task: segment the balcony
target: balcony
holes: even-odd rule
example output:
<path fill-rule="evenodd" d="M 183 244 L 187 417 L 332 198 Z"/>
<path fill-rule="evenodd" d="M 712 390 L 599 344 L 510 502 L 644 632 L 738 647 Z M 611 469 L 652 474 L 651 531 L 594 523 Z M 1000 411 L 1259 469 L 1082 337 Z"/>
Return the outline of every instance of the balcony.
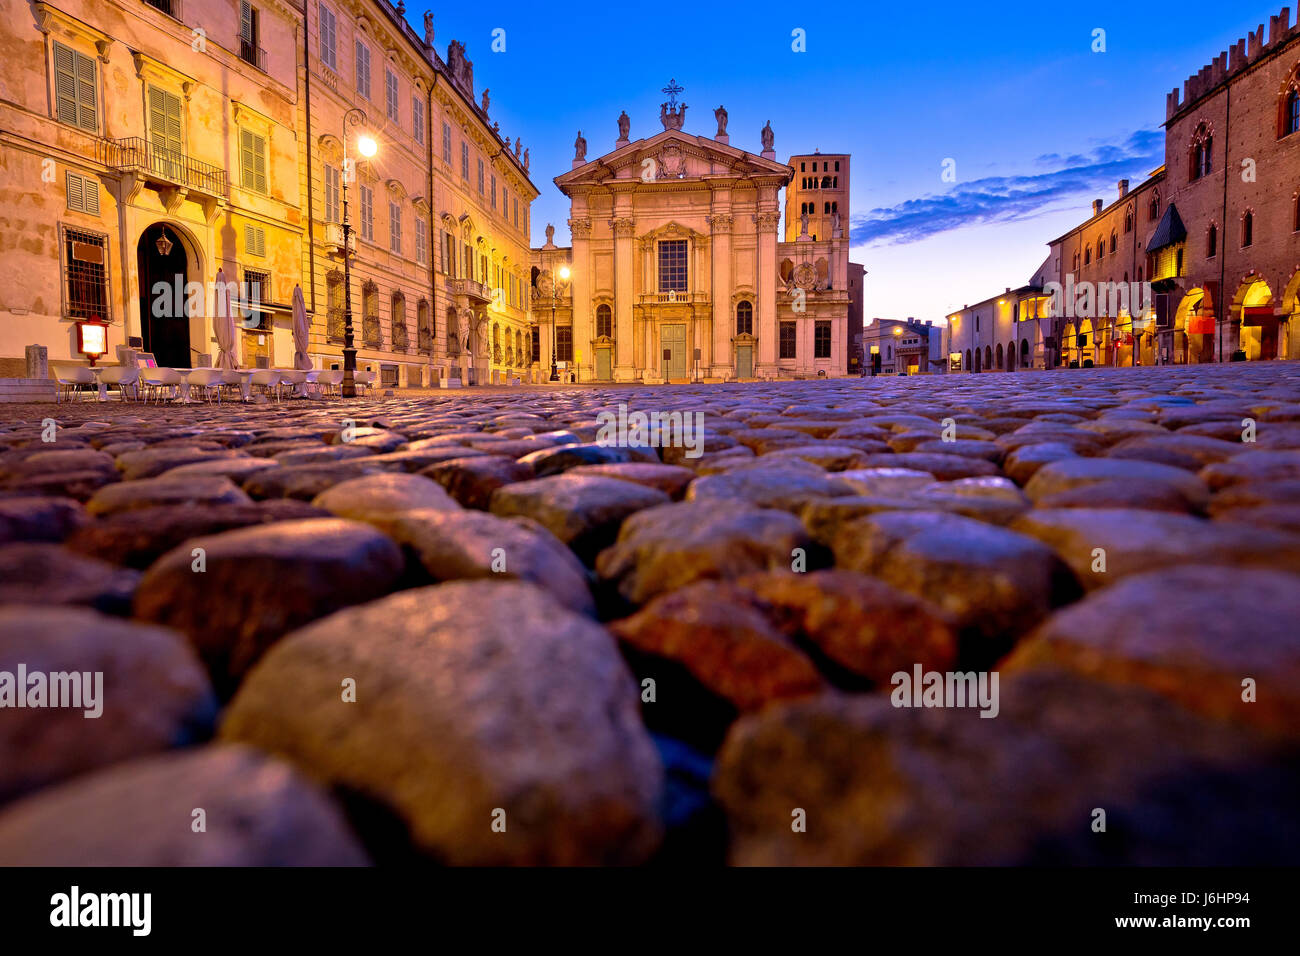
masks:
<path fill-rule="evenodd" d="M 692 305 L 700 305 L 709 303 L 709 295 L 705 293 L 680 291 L 666 291 L 668 292 L 643 293 L 638 296 L 639 305 L 679 304 Z"/>
<path fill-rule="evenodd" d="M 248 39 L 241 36 L 240 40 L 239 55 L 242 60 L 263 72 L 267 72 L 267 64 L 266 51 Z"/>
<path fill-rule="evenodd" d="M 492 302 L 492 294 L 490 289 L 484 284 L 471 279 L 463 278 L 452 278 L 447 281 L 449 289 L 453 295 L 463 295 L 485 304 Z"/>
<path fill-rule="evenodd" d="M 116 140 L 101 140 L 99 161 L 104 165 L 117 171 L 135 174 L 147 181 L 172 186 L 224 199 L 228 197 L 228 174 L 226 170 L 196 160 L 181 151 L 157 146 L 143 138 L 134 137 Z"/>

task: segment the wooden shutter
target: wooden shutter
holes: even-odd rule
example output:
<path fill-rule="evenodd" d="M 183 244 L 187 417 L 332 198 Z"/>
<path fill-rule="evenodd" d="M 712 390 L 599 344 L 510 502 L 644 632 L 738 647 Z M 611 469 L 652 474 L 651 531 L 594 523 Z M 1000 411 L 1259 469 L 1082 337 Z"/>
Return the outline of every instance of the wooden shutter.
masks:
<path fill-rule="evenodd" d="M 84 211 L 82 181 L 80 177 L 69 171 L 65 175 L 67 199 L 67 209 L 75 211 Z"/>
<path fill-rule="evenodd" d="M 74 125 L 78 125 L 77 90 L 74 51 L 56 42 L 54 46 L 55 85 L 57 108 L 57 118 L 62 122 Z"/>
<path fill-rule="evenodd" d="M 241 182 L 244 188 L 263 193 L 267 193 L 266 160 L 266 142 L 264 138 L 246 130 L 240 130 L 241 161 Z"/>
<path fill-rule="evenodd" d="M 255 24 L 256 12 L 247 0 L 241 0 L 240 7 L 240 37 L 251 46 L 256 46 L 256 33 Z"/>
<path fill-rule="evenodd" d="M 148 89 L 150 120 L 150 140 L 154 147 L 173 151 L 179 153 L 182 147 L 181 126 L 181 102 L 178 96 L 150 85 Z"/>
<path fill-rule="evenodd" d="M 79 113 L 77 123 L 84 129 L 95 132 L 97 125 L 96 73 L 94 59 L 73 50 L 75 62 L 78 109 Z"/>
<path fill-rule="evenodd" d="M 245 250 L 247 254 L 260 257 L 265 257 L 265 228 L 245 224 Z"/>

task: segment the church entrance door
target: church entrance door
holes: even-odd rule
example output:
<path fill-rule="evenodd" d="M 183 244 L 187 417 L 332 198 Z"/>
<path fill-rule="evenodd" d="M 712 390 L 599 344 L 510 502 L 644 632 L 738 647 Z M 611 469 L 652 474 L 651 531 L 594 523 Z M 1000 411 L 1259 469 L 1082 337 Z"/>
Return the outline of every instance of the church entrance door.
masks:
<path fill-rule="evenodd" d="M 737 346 L 737 377 L 741 379 L 753 378 L 752 355 L 752 346 Z"/>
<path fill-rule="evenodd" d="M 663 375 L 666 380 L 682 380 L 687 378 L 686 343 L 686 326 L 682 324 L 666 324 L 661 326 L 660 333 L 661 347 L 663 351 Z"/>

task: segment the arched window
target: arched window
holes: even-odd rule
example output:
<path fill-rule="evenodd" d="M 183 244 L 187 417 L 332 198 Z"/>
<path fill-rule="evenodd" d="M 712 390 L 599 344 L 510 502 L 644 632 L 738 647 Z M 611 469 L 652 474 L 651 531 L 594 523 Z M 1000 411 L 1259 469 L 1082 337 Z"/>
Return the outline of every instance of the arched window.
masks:
<path fill-rule="evenodd" d="M 1217 224 L 1211 224 L 1208 229 L 1207 234 L 1207 249 L 1206 258 L 1212 258 L 1217 255 Z"/>
<path fill-rule="evenodd" d="M 1091 263 L 1092 259 L 1092 251 L 1090 246 L 1085 247 L 1084 256 L 1084 264 L 1086 265 Z"/>
<path fill-rule="evenodd" d="M 1293 198 L 1293 204 L 1294 208 L 1293 213 L 1293 231 L 1300 232 L 1300 194 L 1297 194 L 1297 196 Z"/>
<path fill-rule="evenodd" d="M 998 344 L 996 352 L 996 364 L 994 367 L 1001 369 L 1004 364 L 1004 350 L 1002 344 Z"/>
<path fill-rule="evenodd" d="M 1020 351 L 1020 365 L 1022 369 L 1028 367 L 1030 360 L 1030 349 L 1028 339 L 1022 339 Z"/>
<path fill-rule="evenodd" d="M 417 305 L 417 347 L 420 352 L 428 353 L 432 352 L 433 334 L 430 324 L 430 310 L 428 301 L 422 298 Z"/>
<path fill-rule="evenodd" d="M 1241 244 L 1243 248 L 1253 245 L 1253 212 L 1248 210 L 1244 215 L 1242 219 Z"/>
<path fill-rule="evenodd" d="M 446 311 L 446 344 L 448 355 L 454 357 L 460 354 L 461 346 L 460 341 L 458 315 L 454 307 L 448 307 Z"/>
<path fill-rule="evenodd" d="M 403 294 L 399 290 L 391 295 L 391 336 L 393 351 L 405 351 L 408 347 L 408 331 L 405 319 L 405 303 Z"/>
<path fill-rule="evenodd" d="M 824 202 L 824 214 L 830 215 L 831 210 L 831 204 L 828 202 Z"/>
<path fill-rule="evenodd" d="M 972 371 L 972 354 L 970 349 L 967 349 L 965 353 L 965 364 L 964 368 L 966 372 Z"/>
<path fill-rule="evenodd" d="M 1154 222 L 1159 219 L 1160 213 L 1160 199 L 1158 194 L 1154 194 L 1151 199 L 1149 205 L 1149 220 Z"/>
<path fill-rule="evenodd" d="M 737 304 L 736 311 L 736 335 L 753 335 L 753 305 L 747 300 L 742 300 Z"/>
<path fill-rule="evenodd" d="M 984 352 L 984 366 L 986 370 L 993 368 L 993 354 L 991 346 L 986 346 Z"/>
<path fill-rule="evenodd" d="M 345 333 L 344 297 L 343 274 L 338 270 L 332 270 L 327 276 L 327 334 L 329 338 L 343 340 Z"/>
<path fill-rule="evenodd" d="M 1212 138 L 1204 124 L 1200 124 L 1193 137 L 1192 146 L 1189 155 L 1190 162 L 1189 177 L 1190 181 L 1198 180 L 1212 171 Z"/>
<path fill-rule="evenodd" d="M 831 188 L 831 177 L 825 175 L 822 179 L 821 189 L 822 188 L 826 189 Z"/>
<path fill-rule="evenodd" d="M 607 304 L 601 304 L 597 306 L 596 315 L 596 331 L 597 337 L 612 337 L 613 333 L 612 318 L 612 308 Z"/>
<path fill-rule="evenodd" d="M 1105 252 L 1105 244 L 1104 239 L 1099 237 L 1097 244 L 1097 256 L 1098 260 L 1104 258 Z"/>
<path fill-rule="evenodd" d="M 1113 230 L 1111 232 L 1109 249 L 1112 254 L 1116 253 L 1118 240 L 1117 233 Z"/>
<path fill-rule="evenodd" d="M 1284 102 L 1283 121 L 1283 137 L 1300 131 L 1300 91 L 1293 85 L 1288 93 Z"/>
<path fill-rule="evenodd" d="M 372 281 L 367 279 L 362 288 L 362 305 L 363 323 L 362 334 L 363 344 L 372 348 L 383 348 L 382 335 L 378 313 L 378 286 Z"/>
<path fill-rule="evenodd" d="M 1131 206 L 1126 208 L 1124 224 L 1124 231 L 1126 235 L 1132 231 L 1133 223 L 1133 210 Z"/>

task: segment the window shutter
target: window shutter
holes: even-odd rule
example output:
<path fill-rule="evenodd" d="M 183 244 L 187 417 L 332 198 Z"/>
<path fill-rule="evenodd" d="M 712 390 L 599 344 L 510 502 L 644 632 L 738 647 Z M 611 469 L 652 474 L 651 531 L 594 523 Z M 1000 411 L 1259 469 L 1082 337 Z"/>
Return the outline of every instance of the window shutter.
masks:
<path fill-rule="evenodd" d="M 94 132 L 97 128 L 97 110 L 95 80 L 95 68 L 94 59 L 74 51 L 76 66 L 77 96 L 79 112 L 78 125 L 87 130 Z"/>
<path fill-rule="evenodd" d="M 84 211 L 84 205 L 82 185 L 82 179 L 68 170 L 65 175 L 67 199 L 67 209 L 75 211 Z"/>
<path fill-rule="evenodd" d="M 267 193 L 266 148 L 266 143 L 263 138 L 254 136 L 255 148 L 254 162 L 256 187 L 259 192 Z"/>
<path fill-rule="evenodd" d="M 254 44 L 253 9 L 248 0 L 241 0 L 240 7 L 240 34 L 241 38 L 250 44 Z"/>
<path fill-rule="evenodd" d="M 246 254 L 259 257 L 265 257 L 265 229 L 245 223 L 245 250 Z"/>
<path fill-rule="evenodd" d="M 62 122 L 74 125 L 78 125 L 77 87 L 74 52 L 56 41 L 54 46 L 55 84 L 57 107 L 57 118 Z"/>

